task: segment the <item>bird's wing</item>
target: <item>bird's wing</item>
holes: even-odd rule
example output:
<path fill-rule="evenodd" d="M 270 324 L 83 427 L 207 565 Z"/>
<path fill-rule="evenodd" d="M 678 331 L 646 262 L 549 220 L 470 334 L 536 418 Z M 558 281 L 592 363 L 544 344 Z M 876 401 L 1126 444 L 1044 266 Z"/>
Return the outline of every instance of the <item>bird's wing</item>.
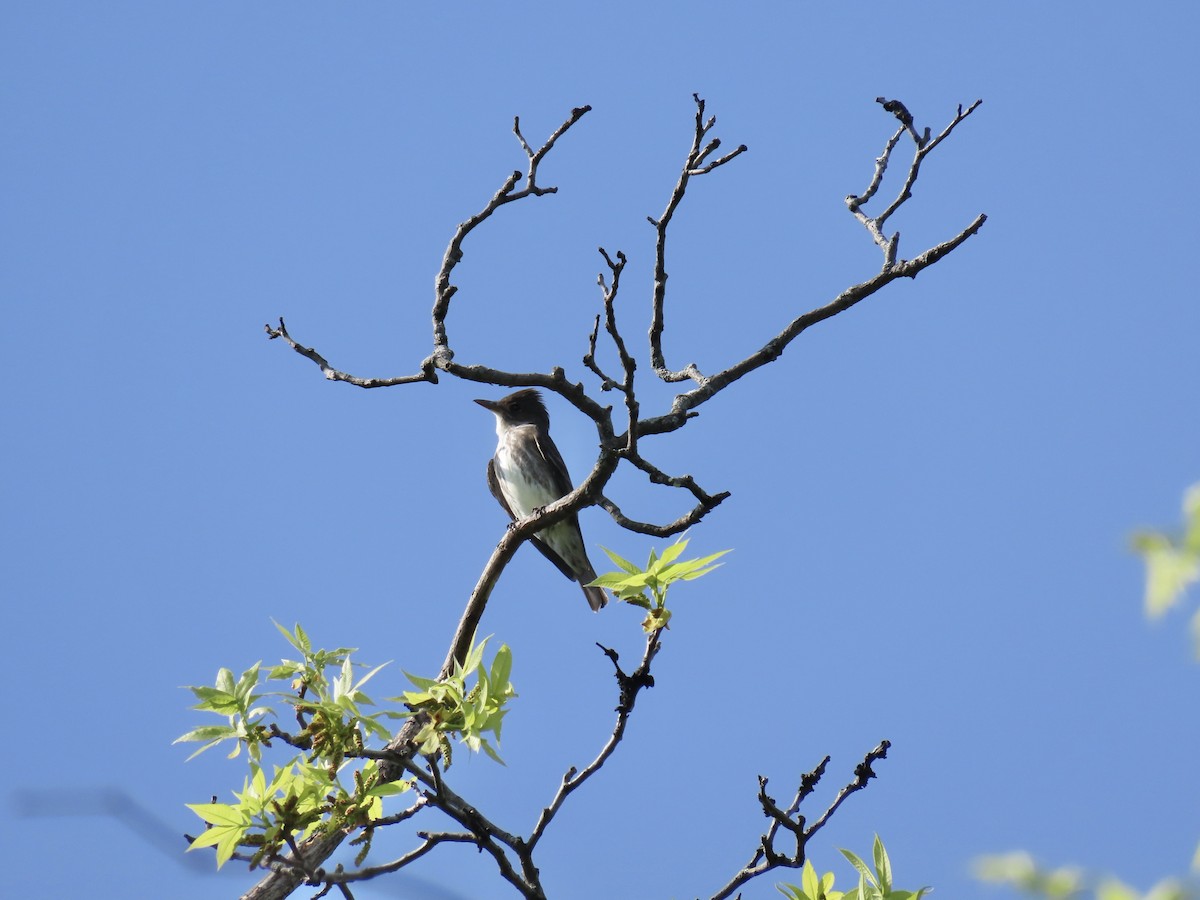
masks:
<path fill-rule="evenodd" d="M 504 496 L 495 473 L 494 460 L 489 460 L 487 467 L 487 481 L 490 491 L 494 497 L 500 504 L 507 514 L 515 521 L 516 517 L 513 514 Z"/>
<path fill-rule="evenodd" d="M 545 461 L 549 464 L 556 494 L 560 498 L 574 490 L 565 462 L 553 441 L 546 432 L 539 430 L 536 435 L 535 445 Z M 551 548 L 535 535 L 531 540 L 538 549 L 571 581 L 579 581 L 578 574 Z M 573 529 L 579 537 L 579 546 L 583 545 L 582 537 L 579 533 L 578 517 L 572 514 L 561 525 Z"/>
<path fill-rule="evenodd" d="M 551 467 L 555 490 L 559 498 L 573 491 L 573 486 L 565 463 L 555 444 L 548 434 L 539 430 L 535 439 L 535 443 L 542 456 Z"/>

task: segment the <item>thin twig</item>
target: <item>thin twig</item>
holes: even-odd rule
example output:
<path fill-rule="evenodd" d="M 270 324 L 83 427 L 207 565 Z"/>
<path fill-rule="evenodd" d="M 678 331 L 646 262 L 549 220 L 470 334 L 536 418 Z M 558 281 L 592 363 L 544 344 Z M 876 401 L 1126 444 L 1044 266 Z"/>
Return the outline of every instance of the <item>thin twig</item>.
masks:
<path fill-rule="evenodd" d="M 737 157 L 748 149 L 744 144 L 712 163 L 702 165 L 708 155 L 721 145 L 718 139 L 712 140 L 707 147 L 701 147 L 705 137 L 716 123 L 715 116 L 704 119 L 706 102 L 697 94 L 693 94 L 696 110 L 692 144 L 681 169 L 681 173 L 662 214 L 658 218 L 646 217 L 656 231 L 655 267 L 652 300 L 652 318 L 649 336 L 651 355 L 651 366 L 660 379 L 670 383 L 690 379 L 701 385 L 705 383 L 705 377 L 694 363 L 690 363 L 680 370 L 672 371 L 666 365 L 662 348 L 662 336 L 665 326 L 665 302 L 667 278 L 666 263 L 666 247 L 667 231 L 673 216 L 685 194 L 691 177 L 705 174 Z"/>
<path fill-rule="evenodd" d="M 636 452 L 636 431 L 634 427 L 640 416 L 640 406 L 634 391 L 634 381 L 636 369 L 636 361 L 628 351 L 624 340 L 619 331 L 616 320 L 615 303 L 620 285 L 620 278 L 627 261 L 626 256 L 622 251 L 618 251 L 615 262 L 602 246 L 599 250 L 609 268 L 611 276 L 611 284 L 606 286 L 602 277 L 600 281 L 603 292 L 605 323 L 606 331 L 615 346 L 622 369 L 623 377 L 619 387 L 624 397 L 627 415 L 627 432 L 628 437 L 625 448 L 628 453 Z"/>
<path fill-rule="evenodd" d="M 601 272 L 596 279 L 602 293 L 605 327 L 617 350 L 623 373 L 622 381 L 617 381 L 600 369 L 595 359 L 601 316 L 597 314 L 589 342 L 588 352 L 583 359 L 584 364 L 600 378 L 602 391 L 616 389 L 622 392 L 629 401 L 633 396 L 633 376 L 637 363 L 629 353 L 616 325 L 614 304 L 620 285 L 620 276 L 627 261 L 624 252 L 617 251 L 617 261 L 613 260 L 604 248 L 600 247 L 598 251 L 603 257 L 610 271 L 611 285 Z"/>
<path fill-rule="evenodd" d="M 642 660 L 633 672 L 626 674 L 620 667 L 616 652 L 608 648 L 601 647 L 613 664 L 620 691 L 620 697 L 616 709 L 617 717 L 612 733 L 595 759 L 580 772 L 572 766 L 564 776 L 556 793 L 550 804 L 543 809 L 526 843 L 527 852 L 530 856 L 551 822 L 568 796 L 601 768 L 622 740 L 630 716 L 634 708 L 638 694 L 642 689 L 653 686 L 653 678 L 650 674 L 650 667 L 661 646 L 659 629 L 648 635 Z"/>
<path fill-rule="evenodd" d="M 586 105 L 572 110 L 568 117 L 535 153 L 520 132 L 519 118 L 514 119 L 514 132 L 526 153 L 528 160 L 524 188 L 515 190 L 522 173 L 514 171 L 506 180 L 483 209 L 459 225 L 447 246 L 441 266 L 435 280 L 435 300 L 432 312 L 434 352 L 431 358 L 439 368 L 453 359 L 445 323 L 450 302 L 458 288 L 450 283 L 451 272 L 463 257 L 462 245 L 468 235 L 502 206 L 529 196 L 541 196 L 558 192 L 556 187 L 542 187 L 537 184 L 538 165 L 554 146 L 557 140 L 592 108 Z"/>
<path fill-rule="evenodd" d="M 708 503 L 700 503 L 687 513 L 668 523 L 660 524 L 641 521 L 626 516 L 618 506 L 602 494 L 597 504 L 611 515 L 614 521 L 622 528 L 632 532 L 663 538 L 682 533 L 700 522 L 706 514 L 731 495 L 728 491 L 710 496 Z"/>
<path fill-rule="evenodd" d="M 425 835 L 423 842 L 420 846 L 389 862 L 349 871 L 324 874 L 323 881 L 327 883 L 348 883 L 367 880 L 402 869 L 426 854 L 440 843 L 476 843 L 476 837 L 470 833 L 458 832 L 454 833 L 438 833 Z"/>
<path fill-rule="evenodd" d="M 296 352 L 314 362 L 327 380 L 344 382 L 362 388 L 371 388 L 386 387 L 419 382 L 437 383 L 437 374 L 430 357 L 421 364 L 421 371 L 413 375 L 384 378 L 365 378 L 349 374 L 332 367 L 324 357 L 313 348 L 304 346 L 295 341 L 288 332 L 283 318 L 280 316 L 278 328 L 274 328 L 268 324 L 263 326 L 269 339 L 281 338 Z"/>
<path fill-rule="evenodd" d="M 865 788 L 870 779 L 876 777 L 872 767 L 874 763 L 886 757 L 891 744 L 889 740 L 884 740 L 871 751 L 855 769 L 855 778 L 840 790 L 834 800 L 821 816 L 805 831 L 805 840 L 809 839 L 824 826 L 832 815 L 851 794 Z"/>
<path fill-rule="evenodd" d="M 795 817 L 803 800 L 813 792 L 822 777 L 831 758 L 827 755 L 813 770 L 802 776 L 801 783 L 792 802 L 783 814 L 788 819 Z M 779 820 L 773 818 L 768 830 L 760 843 L 760 847 L 745 868 L 753 867 L 761 859 L 764 852 L 762 848 L 768 846 L 772 846 L 777 831 L 781 824 Z M 803 830 L 804 817 L 796 817 L 795 823 Z M 759 786 L 765 790 L 765 778 Z"/>
<path fill-rule="evenodd" d="M 955 117 L 936 138 L 930 139 L 930 131 L 927 127 L 922 135 L 917 132 L 911 114 L 899 100 L 886 100 L 881 97 L 876 99 L 901 122 L 901 127 L 886 144 L 884 151 L 876 160 L 875 170 L 870 185 L 863 195 L 848 195 L 845 201 L 848 209 L 869 233 L 873 241 L 884 253 L 884 270 L 896 265 L 900 233 L 884 235 L 884 224 L 911 196 L 922 162 L 949 134 L 981 104 L 983 100 L 978 100 L 965 110 L 959 104 Z M 914 143 L 914 155 L 903 184 L 896 196 L 882 212 L 872 218 L 861 209 L 876 194 L 893 151 L 900 137 L 906 132 Z"/>

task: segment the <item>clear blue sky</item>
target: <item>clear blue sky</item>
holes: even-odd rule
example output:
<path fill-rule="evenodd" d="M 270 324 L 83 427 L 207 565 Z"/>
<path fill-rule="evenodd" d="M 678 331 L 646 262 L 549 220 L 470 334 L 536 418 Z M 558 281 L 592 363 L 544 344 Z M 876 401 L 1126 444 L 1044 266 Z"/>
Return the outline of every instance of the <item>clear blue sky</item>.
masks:
<path fill-rule="evenodd" d="M 735 548 L 724 569 L 679 595 L 672 629 L 621 751 L 600 778 L 576 795 L 542 847 L 545 880 L 557 898 L 690 897 L 709 894 L 746 859 L 764 825 L 753 795 L 761 772 L 781 798 L 827 753 L 834 757 L 811 815 L 882 737 L 895 749 L 810 849 L 820 865 L 850 877 L 833 850 L 886 839 L 901 885 L 933 884 L 942 898 L 1007 897 L 969 878 L 976 855 L 1025 847 L 1050 864 L 1074 862 L 1142 886 L 1185 870 L 1200 833 L 1196 667 L 1179 616 L 1153 627 L 1140 616 L 1141 567 L 1124 549 L 1135 526 L 1176 522 L 1182 489 L 1200 476 L 1200 319 L 1195 276 L 1197 9 L 1185 4 L 922 3 L 561 4 L 41 3 L 0 12 L 3 354 L 5 360 L 1 588 L 7 613 L 6 891 L 18 897 L 122 897 L 231 897 L 255 880 L 238 867 L 183 866 L 155 845 L 199 824 L 183 806 L 240 786 L 241 770 L 215 752 L 190 763 L 171 739 L 202 721 L 181 686 L 288 652 L 269 620 L 302 621 L 319 643 L 358 647 L 363 661 L 394 660 L 374 692 L 403 690 L 401 671 L 435 672 L 469 589 L 505 524 L 483 481 L 494 423 L 471 399 L 502 392 L 452 381 L 370 392 L 332 383 L 261 329 L 279 316 L 341 369 L 379 377 L 411 372 L 428 351 L 433 278 L 454 225 L 478 209 L 524 157 L 509 130 L 516 114 L 534 141 L 580 104 L 595 106 L 543 167 L 559 194 L 506 209 L 468 243 L 450 323 L 459 361 L 576 375 L 597 303 L 598 244 L 630 255 L 620 316 L 643 354 L 653 230 L 690 138 L 693 90 L 707 99 L 725 141 L 750 153 L 693 187 L 672 233 L 668 359 L 712 371 L 750 352 L 785 322 L 877 270 L 878 253 L 841 201 L 863 187 L 893 123 L 873 98 L 901 97 L 922 123 L 941 128 L 959 103 L 986 102 L 929 161 L 915 197 L 896 220 L 906 257 L 988 213 L 984 231 L 939 266 L 806 333 L 777 363 L 731 388 L 682 433 L 648 446 L 660 464 L 734 496 L 691 535 L 696 551 Z M 578 592 L 532 550 L 523 548 L 494 597 L 482 629 L 514 647 L 519 701 L 504 730 L 507 768 L 457 755 L 456 787 L 512 830 L 526 830 L 568 766 L 589 761 L 610 728 L 615 687 L 595 640 L 633 655 L 640 644 L 635 609 L 589 614 Z M 503 897 L 487 857 L 453 848 L 359 897 Z M 586 470 L 595 435 L 562 401 L 551 401 L 555 438 L 575 473 Z M 633 515 L 674 517 L 682 501 L 622 475 L 613 494 Z M 592 510 L 582 517 L 587 539 L 640 559 L 650 546 Z M 669 395 L 643 379 L 649 412 Z M 777 896 L 766 878 L 746 898 Z"/>

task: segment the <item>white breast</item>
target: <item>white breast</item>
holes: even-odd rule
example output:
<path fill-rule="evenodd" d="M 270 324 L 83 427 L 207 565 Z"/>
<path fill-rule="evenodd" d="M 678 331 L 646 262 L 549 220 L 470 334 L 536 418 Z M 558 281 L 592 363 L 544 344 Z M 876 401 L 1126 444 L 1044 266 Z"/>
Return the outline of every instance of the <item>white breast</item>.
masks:
<path fill-rule="evenodd" d="M 505 440 L 503 431 L 494 458 L 495 473 L 502 492 L 513 514 L 518 518 L 526 517 L 535 509 L 546 506 L 559 498 L 549 480 L 549 464 L 540 458 L 526 460 L 524 465 L 517 459 L 518 453 L 514 452 L 514 447 L 529 444 L 515 444 Z M 547 479 L 527 478 L 528 472 L 546 472 Z M 522 426 L 521 430 L 535 426 Z"/>

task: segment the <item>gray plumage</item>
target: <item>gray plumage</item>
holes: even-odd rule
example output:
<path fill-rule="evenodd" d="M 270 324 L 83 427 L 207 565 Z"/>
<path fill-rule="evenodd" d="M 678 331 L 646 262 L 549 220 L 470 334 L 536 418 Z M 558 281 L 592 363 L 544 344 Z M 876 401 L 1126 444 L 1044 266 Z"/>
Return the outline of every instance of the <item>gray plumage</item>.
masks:
<path fill-rule="evenodd" d="M 573 489 L 564 460 L 549 435 L 549 417 L 539 391 L 524 388 L 497 401 L 481 400 L 474 401 L 496 415 L 498 441 L 496 452 L 487 469 L 487 481 L 492 494 L 513 520 L 523 518 L 563 497 Z M 591 608 L 596 612 L 606 604 L 607 598 L 602 588 L 585 586 L 597 577 L 586 552 L 577 516 L 572 514 L 565 519 L 536 533 L 531 539 L 534 546 L 568 578 L 579 583 Z"/>

